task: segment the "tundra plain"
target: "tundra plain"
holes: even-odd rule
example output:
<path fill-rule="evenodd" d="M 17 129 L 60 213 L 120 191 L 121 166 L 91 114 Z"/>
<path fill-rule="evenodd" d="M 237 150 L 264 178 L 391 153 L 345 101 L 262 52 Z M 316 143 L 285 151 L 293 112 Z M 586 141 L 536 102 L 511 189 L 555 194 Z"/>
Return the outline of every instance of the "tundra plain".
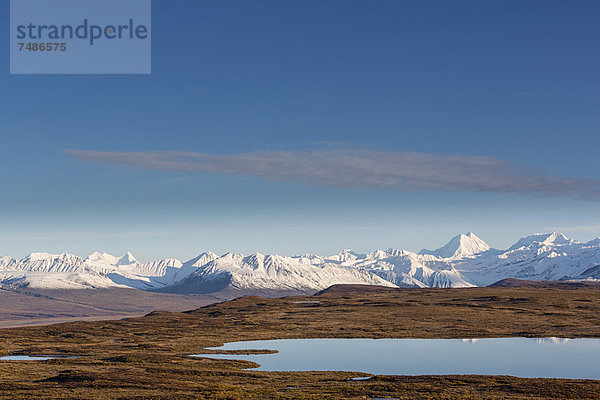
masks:
<path fill-rule="evenodd" d="M 402 289 L 349 285 L 335 286 L 313 296 L 298 296 L 279 298 L 243 297 L 184 312 L 157 311 L 142 317 L 115 321 L 73 322 L 47 326 L 5 329 L 0 331 L 1 355 L 25 354 L 30 355 L 52 354 L 71 355 L 79 358 L 29 362 L 0 362 L 0 398 L 96 398 L 100 399 L 139 398 L 165 399 L 186 398 L 215 399 L 357 399 L 373 397 L 440 399 L 595 399 L 600 397 L 600 380 L 528 379 L 505 376 L 377 376 L 367 381 L 353 381 L 347 379 L 365 375 L 356 372 L 261 372 L 243 369 L 253 366 L 249 362 L 191 358 L 187 355 L 205 352 L 204 348 L 233 341 L 287 338 L 471 338 L 498 337 L 600 337 L 600 287 L 594 284 L 517 282 L 510 281 L 496 287 L 453 289 Z M 320 303 L 297 303 L 316 300 Z"/>

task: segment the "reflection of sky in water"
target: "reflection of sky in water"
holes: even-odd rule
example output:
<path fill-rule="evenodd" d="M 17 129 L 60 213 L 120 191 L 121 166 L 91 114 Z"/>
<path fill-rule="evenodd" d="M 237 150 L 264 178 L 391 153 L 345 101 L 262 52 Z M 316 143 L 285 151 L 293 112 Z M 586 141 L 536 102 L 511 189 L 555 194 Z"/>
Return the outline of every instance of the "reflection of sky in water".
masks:
<path fill-rule="evenodd" d="M 20 355 L 17 355 L 13 356 L 6 356 L 0 357 L 0 361 L 40 361 L 56 359 L 63 359 L 74 358 L 76 357 L 56 356 L 30 356 Z"/>
<path fill-rule="evenodd" d="M 278 354 L 240 355 L 206 355 L 211 358 L 248 360 L 262 365 L 256 370 L 273 371 L 342 370 L 391 375 L 464 374 L 507 375 L 525 377 L 552 377 L 600 379 L 600 339 L 522 338 L 496 338 L 492 339 L 298 339 L 234 342 L 213 350 L 258 350 L 262 349 L 277 350 Z"/>

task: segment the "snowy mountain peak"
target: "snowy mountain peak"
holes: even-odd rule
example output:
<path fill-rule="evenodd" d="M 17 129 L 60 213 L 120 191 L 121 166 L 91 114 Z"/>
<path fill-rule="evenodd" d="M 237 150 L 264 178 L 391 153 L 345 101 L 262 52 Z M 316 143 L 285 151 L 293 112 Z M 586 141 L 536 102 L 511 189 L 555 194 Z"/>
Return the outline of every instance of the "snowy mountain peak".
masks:
<path fill-rule="evenodd" d="M 39 261 L 50 260 L 55 259 L 59 257 L 59 255 L 49 253 L 41 252 L 34 252 L 27 255 L 24 259 L 24 260 L 33 261 Z"/>
<path fill-rule="evenodd" d="M 365 256 L 364 254 L 360 254 L 350 249 L 344 249 L 343 251 L 339 253 L 329 257 L 327 259 L 334 260 L 341 262 L 345 262 L 354 261 L 360 258 L 364 258 Z"/>
<path fill-rule="evenodd" d="M 586 247 L 599 246 L 600 244 L 600 238 L 596 238 L 586 243 L 585 244 Z"/>
<path fill-rule="evenodd" d="M 185 263 L 186 266 L 196 267 L 200 267 L 218 258 L 218 255 L 210 251 L 203 253 L 196 257 L 190 260 Z"/>
<path fill-rule="evenodd" d="M 56 257 L 57 256 L 49 253 L 41 252 L 34 252 L 29 254 L 22 260 L 26 260 L 37 261 L 51 259 Z"/>
<path fill-rule="evenodd" d="M 442 258 L 459 258 L 469 256 L 490 250 L 491 247 L 473 233 L 470 232 L 466 234 L 460 234 L 451 239 L 446 245 L 436 250 L 423 249 L 418 253 L 423 254 L 427 254 Z"/>
<path fill-rule="evenodd" d="M 258 267 L 262 266 L 265 262 L 265 255 L 262 254 L 257 252 L 244 258 L 244 262 L 254 267 Z"/>
<path fill-rule="evenodd" d="M 80 257 L 67 253 L 58 254 L 54 254 L 43 252 L 35 252 L 31 253 L 22 260 L 24 262 L 46 262 L 59 261 L 76 262 L 81 260 Z"/>
<path fill-rule="evenodd" d="M 120 258 L 104 252 L 100 253 L 101 252 L 94 252 L 88 256 L 85 260 L 86 263 L 98 264 L 103 265 L 115 265 L 119 262 Z"/>
<path fill-rule="evenodd" d="M 522 247 L 527 247 L 534 244 L 537 245 L 563 245 L 572 243 L 573 241 L 569 239 L 563 234 L 559 232 L 553 232 L 549 233 L 538 233 L 522 238 L 513 245 L 509 250 L 518 249 Z"/>
<path fill-rule="evenodd" d="M 127 252 L 120 258 L 119 259 L 114 265 L 119 266 L 124 265 L 128 265 L 138 263 L 138 262 L 135 258 L 131 252 Z"/>

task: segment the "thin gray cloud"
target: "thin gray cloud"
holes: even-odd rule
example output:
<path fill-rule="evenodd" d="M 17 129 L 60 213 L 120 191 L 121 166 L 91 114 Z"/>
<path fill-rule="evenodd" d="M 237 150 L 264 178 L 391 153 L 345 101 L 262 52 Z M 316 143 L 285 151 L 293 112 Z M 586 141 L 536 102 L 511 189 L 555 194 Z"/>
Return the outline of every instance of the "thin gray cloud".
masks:
<path fill-rule="evenodd" d="M 365 150 L 332 150 L 301 152 L 285 151 L 257 152 L 228 155 L 219 155 L 196 152 L 170 151 L 150 152 L 116 152 L 67 149 L 66 154 L 81 160 L 107 163 L 150 170 L 213 173 L 258 177 L 272 181 L 294 181 L 306 184 L 341 187 L 374 187 L 391 188 L 403 191 L 428 190 L 447 191 L 465 191 L 520 194 L 547 197 L 566 197 L 600 201 L 600 181 L 547 175 L 494 157 L 480 156 L 448 155 L 408 152 Z"/>

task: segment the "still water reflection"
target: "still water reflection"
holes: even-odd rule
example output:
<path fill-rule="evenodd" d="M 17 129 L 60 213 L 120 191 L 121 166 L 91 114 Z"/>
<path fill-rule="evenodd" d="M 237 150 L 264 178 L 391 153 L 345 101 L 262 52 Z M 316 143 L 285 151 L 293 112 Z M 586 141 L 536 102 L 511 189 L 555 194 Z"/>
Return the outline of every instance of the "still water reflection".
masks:
<path fill-rule="evenodd" d="M 203 354 L 193 356 L 220 359 L 248 360 L 261 365 L 255 370 L 266 371 L 357 371 L 380 375 L 434 375 L 457 374 L 508 375 L 522 377 L 532 377 L 586 379 L 600 379 L 600 339 L 520 338 L 493 338 L 489 339 L 295 339 L 233 342 L 212 350 L 275 350 L 279 353 L 251 355 Z"/>

